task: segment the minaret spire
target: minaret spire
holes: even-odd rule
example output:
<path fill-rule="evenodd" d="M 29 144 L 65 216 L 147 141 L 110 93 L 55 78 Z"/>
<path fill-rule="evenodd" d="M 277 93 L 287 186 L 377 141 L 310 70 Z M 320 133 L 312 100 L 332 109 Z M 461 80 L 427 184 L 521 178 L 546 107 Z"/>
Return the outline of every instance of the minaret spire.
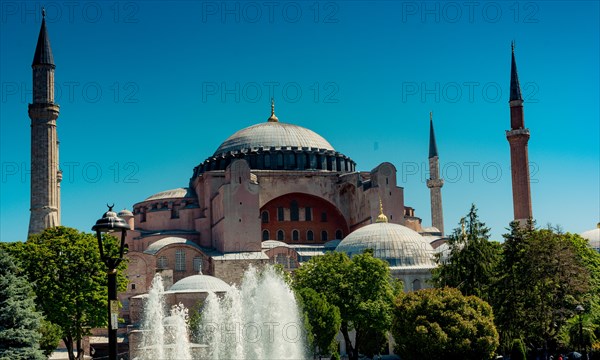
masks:
<path fill-rule="evenodd" d="M 432 112 L 430 112 L 430 132 L 429 153 L 429 158 L 431 158 L 438 155 L 437 147 L 435 139 L 432 116 Z"/>
<path fill-rule="evenodd" d="M 511 44 L 511 63 L 510 96 L 509 100 L 511 129 L 505 132 L 510 145 L 513 199 L 514 219 L 525 225 L 532 216 L 532 212 L 528 152 L 528 141 L 530 137 L 529 129 L 525 128 L 524 123 L 523 100 L 521 93 L 514 50 L 514 40 Z"/>
<path fill-rule="evenodd" d="M 510 101 L 520 100 L 521 101 L 523 100 L 520 87 L 515 56 L 515 45 L 514 40 L 511 44 L 511 50 L 512 54 L 511 63 L 511 68 L 510 91 Z"/>
<path fill-rule="evenodd" d="M 42 22 L 38 38 L 38 40 L 32 64 L 32 66 L 37 65 L 41 65 L 43 64 L 48 65 L 55 66 L 49 38 L 46 27 L 45 16 L 46 13 L 44 8 L 42 8 Z"/>
<path fill-rule="evenodd" d="M 430 130 L 429 153 L 429 161 L 430 179 L 427 180 L 427 185 L 430 189 L 431 205 L 431 211 L 432 225 L 439 230 L 442 236 L 444 235 L 443 215 L 441 191 L 444 181 L 440 178 L 439 165 L 439 159 L 433 124 L 432 113 L 430 111 Z"/>
<path fill-rule="evenodd" d="M 274 100 L 275 99 L 271 98 L 271 115 L 268 119 L 268 122 L 277 122 L 279 121 L 276 115 L 275 114 L 275 107 Z"/>
<path fill-rule="evenodd" d="M 46 27 L 45 16 L 45 9 L 42 9 L 42 21 L 32 65 L 33 77 L 33 90 L 32 103 L 28 106 L 31 123 L 31 189 L 29 235 L 38 233 L 47 228 L 60 225 L 60 184 L 62 177 L 62 173 L 59 169 L 58 141 L 56 127 L 56 123 L 59 113 L 59 107 L 54 101 L 54 76 L 55 66 L 49 38 Z"/>

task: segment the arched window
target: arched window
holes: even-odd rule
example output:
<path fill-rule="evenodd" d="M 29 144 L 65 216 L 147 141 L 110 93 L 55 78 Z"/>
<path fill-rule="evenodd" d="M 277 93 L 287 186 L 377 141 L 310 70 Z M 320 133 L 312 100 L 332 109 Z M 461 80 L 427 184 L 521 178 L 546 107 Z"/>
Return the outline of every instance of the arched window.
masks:
<path fill-rule="evenodd" d="M 298 203 L 296 200 L 292 200 L 290 206 L 290 220 L 293 221 L 299 221 L 299 212 Z"/>
<path fill-rule="evenodd" d="M 266 211 L 263 211 L 261 215 L 262 221 L 262 223 L 268 223 L 269 221 L 269 212 L 265 210 Z"/>
<path fill-rule="evenodd" d="M 278 221 L 284 221 L 284 211 L 283 207 L 278 207 L 277 210 L 277 215 Z"/>
<path fill-rule="evenodd" d="M 268 169 L 271 167 L 270 154 L 266 153 L 268 154 L 264 154 L 264 166 L 267 170 Z"/>
<path fill-rule="evenodd" d="M 283 230 L 278 230 L 277 233 L 277 240 L 282 241 L 286 240 L 285 239 L 284 232 Z"/>
<path fill-rule="evenodd" d="M 322 212 L 321 215 L 321 222 L 327 222 L 327 214 L 326 212 Z"/>
<path fill-rule="evenodd" d="M 280 152 L 278 153 L 277 154 L 277 168 L 279 169 L 283 169 L 284 167 L 284 158 L 282 153 Z"/>
<path fill-rule="evenodd" d="M 416 291 L 421 289 L 421 283 L 419 279 L 415 279 L 412 284 L 413 291 Z"/>
<path fill-rule="evenodd" d="M 305 220 L 308 221 L 312 221 L 312 208 L 310 207 L 305 207 Z"/>
<path fill-rule="evenodd" d="M 312 230 L 308 230 L 307 233 L 307 241 L 313 241 L 314 239 L 314 235 Z"/>
<path fill-rule="evenodd" d="M 299 234 L 298 230 L 293 230 L 292 233 L 292 240 L 295 241 L 299 241 Z"/>
<path fill-rule="evenodd" d="M 262 240 L 264 241 L 269 240 L 270 235 L 268 230 L 264 229 L 266 230 L 263 230 L 262 235 Z"/>
<path fill-rule="evenodd" d="M 164 256 L 160 256 L 157 260 L 157 268 L 160 269 L 166 269 L 168 265 L 168 261 L 166 257 Z"/>
<path fill-rule="evenodd" d="M 186 270 L 185 257 L 185 250 L 181 249 L 177 249 L 179 250 L 176 250 L 175 259 L 175 271 L 184 271 Z"/>
<path fill-rule="evenodd" d="M 337 240 L 343 239 L 343 235 L 342 231 L 338 229 L 339 230 L 336 230 L 335 236 Z"/>
<path fill-rule="evenodd" d="M 193 258 L 193 266 L 194 272 L 198 273 L 202 271 L 202 258 L 199 256 L 197 256 Z"/>
<path fill-rule="evenodd" d="M 328 234 L 326 230 L 323 230 L 321 233 L 321 240 L 324 242 L 328 241 Z"/>

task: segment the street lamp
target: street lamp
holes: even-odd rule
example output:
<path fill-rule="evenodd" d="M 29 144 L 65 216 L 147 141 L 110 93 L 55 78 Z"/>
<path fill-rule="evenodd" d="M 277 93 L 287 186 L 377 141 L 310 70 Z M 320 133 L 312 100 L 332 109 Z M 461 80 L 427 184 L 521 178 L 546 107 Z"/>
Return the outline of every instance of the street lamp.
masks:
<path fill-rule="evenodd" d="M 126 221 L 118 217 L 116 213 L 112 211 L 113 206 L 107 205 L 109 209 L 96 223 L 91 230 L 96 232 L 100 254 L 102 260 L 108 268 L 108 318 L 109 322 L 108 327 L 109 349 L 109 360 L 117 360 L 117 340 L 118 318 L 117 284 L 116 279 L 117 270 L 116 269 L 123 259 L 126 232 L 131 228 Z M 119 253 L 118 257 L 112 257 L 107 253 L 108 247 L 103 245 L 103 233 L 117 232 L 120 231 L 121 235 Z"/>
<path fill-rule="evenodd" d="M 582 314 L 585 310 L 582 305 L 577 305 L 577 306 L 575 309 L 576 311 L 579 315 L 579 337 L 580 353 L 584 354 L 583 353 L 582 349 L 583 347 L 582 325 Z"/>

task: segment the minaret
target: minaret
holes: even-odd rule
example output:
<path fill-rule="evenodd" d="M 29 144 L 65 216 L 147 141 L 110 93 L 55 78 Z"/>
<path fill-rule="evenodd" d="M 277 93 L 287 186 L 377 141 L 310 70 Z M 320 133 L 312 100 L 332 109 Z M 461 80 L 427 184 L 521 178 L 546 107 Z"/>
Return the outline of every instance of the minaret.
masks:
<path fill-rule="evenodd" d="M 532 217 L 532 211 L 528 154 L 528 141 L 530 137 L 529 129 L 524 128 L 523 99 L 521 93 L 516 64 L 513 41 L 511 45 L 512 52 L 511 67 L 510 94 L 509 104 L 510 108 L 511 130 L 506 130 L 506 136 L 510 146 L 513 199 L 514 219 L 518 221 L 523 225 Z"/>
<path fill-rule="evenodd" d="M 32 102 L 29 106 L 29 116 L 31 120 L 31 187 L 29 235 L 39 233 L 47 228 L 60 225 L 60 182 L 62 178 L 62 174 L 58 166 L 58 143 L 56 127 L 56 123 L 59 113 L 59 106 L 54 103 L 54 74 L 55 66 L 45 22 L 45 10 L 42 9 L 42 23 L 32 64 L 33 74 L 33 97 Z"/>
<path fill-rule="evenodd" d="M 442 237 L 444 233 L 443 216 L 442 204 L 441 189 L 444 183 L 443 179 L 440 178 L 439 165 L 439 160 L 433 125 L 432 114 L 430 111 L 430 130 L 429 153 L 429 163 L 430 179 L 427 180 L 427 187 L 430 188 L 432 226 L 436 227 L 441 233 Z"/>

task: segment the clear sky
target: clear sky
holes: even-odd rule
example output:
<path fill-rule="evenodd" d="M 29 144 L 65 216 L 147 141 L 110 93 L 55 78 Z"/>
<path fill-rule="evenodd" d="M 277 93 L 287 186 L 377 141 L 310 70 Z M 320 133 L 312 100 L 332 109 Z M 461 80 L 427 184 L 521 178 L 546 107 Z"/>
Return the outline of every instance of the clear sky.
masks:
<path fill-rule="evenodd" d="M 270 111 L 269 98 L 274 95 L 278 119 L 313 129 L 367 172 L 385 160 L 397 166 L 399 186 L 404 187 L 406 206 L 412 206 L 425 225 L 431 224 L 427 169 L 429 112 L 433 113 L 444 186 L 442 190 L 445 226 L 449 233 L 474 202 L 498 241 L 513 217 L 509 148 L 504 132 L 510 127 L 508 100 L 511 40 L 516 40 L 516 56 L 525 105 L 525 123 L 531 133 L 529 148 L 533 213 L 539 225 L 553 224 L 575 233 L 594 228 L 600 219 L 599 70 L 599 7 L 597 1 L 490 2 L 400 1 L 256 1 L 101 1 L 0 1 L 0 165 L 0 241 L 25 240 L 29 218 L 30 122 L 26 108 L 31 99 L 31 65 L 41 21 L 41 5 L 46 5 L 48 29 L 56 65 L 56 98 L 61 110 L 58 120 L 62 182 L 62 224 L 88 231 L 105 210 L 105 203 L 115 203 L 117 209 L 127 208 L 157 192 L 187 185 L 193 168 L 213 153 L 222 141 L 239 129 L 267 120 Z"/>

